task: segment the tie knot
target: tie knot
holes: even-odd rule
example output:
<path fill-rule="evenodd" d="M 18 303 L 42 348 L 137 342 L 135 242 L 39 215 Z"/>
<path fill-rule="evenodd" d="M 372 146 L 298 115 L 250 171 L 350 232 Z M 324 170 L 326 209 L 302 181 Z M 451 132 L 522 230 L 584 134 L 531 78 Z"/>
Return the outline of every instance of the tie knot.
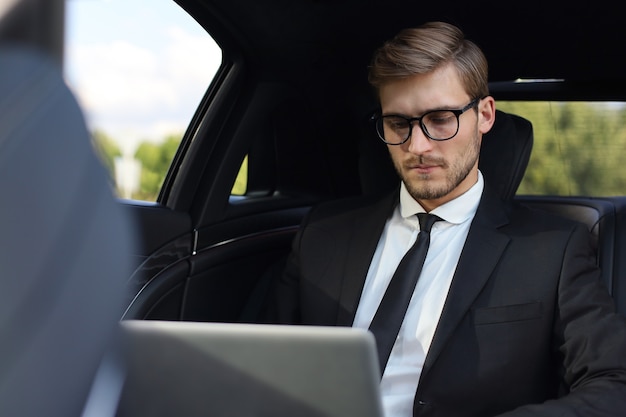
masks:
<path fill-rule="evenodd" d="M 419 213 L 417 214 L 420 226 L 420 231 L 429 232 L 434 224 L 435 223 L 442 220 L 444 220 L 435 215 L 427 213 Z"/>

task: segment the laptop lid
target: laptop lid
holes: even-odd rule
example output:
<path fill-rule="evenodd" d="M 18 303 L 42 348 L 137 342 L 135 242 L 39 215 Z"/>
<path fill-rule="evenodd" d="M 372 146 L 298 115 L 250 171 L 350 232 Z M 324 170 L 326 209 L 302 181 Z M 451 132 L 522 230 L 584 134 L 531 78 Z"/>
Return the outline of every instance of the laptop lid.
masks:
<path fill-rule="evenodd" d="M 379 390 L 380 374 L 374 339 L 370 332 L 360 329 L 340 327 L 295 326 L 127 320 L 121 322 L 127 372 L 117 417 L 153 416 L 314 417 L 382 417 L 382 409 Z"/>

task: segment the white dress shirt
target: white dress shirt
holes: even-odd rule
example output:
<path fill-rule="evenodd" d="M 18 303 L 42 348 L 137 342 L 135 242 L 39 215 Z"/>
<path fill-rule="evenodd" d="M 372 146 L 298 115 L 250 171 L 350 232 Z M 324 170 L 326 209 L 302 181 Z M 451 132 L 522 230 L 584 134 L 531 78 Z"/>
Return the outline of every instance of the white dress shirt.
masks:
<path fill-rule="evenodd" d="M 413 403 L 423 365 L 435 332 L 468 231 L 481 197 L 484 186 L 482 175 L 479 171 L 477 183 L 461 196 L 431 211 L 444 220 L 435 223 L 431 231 L 431 242 L 423 268 L 381 381 L 381 390 L 386 417 L 411 417 L 413 413 Z M 416 214 L 425 211 L 409 194 L 402 183 L 399 204 L 387 222 L 375 252 L 368 272 L 353 326 L 367 329 L 381 301 L 385 291 L 401 259 L 415 241 L 419 232 L 419 224 Z"/>

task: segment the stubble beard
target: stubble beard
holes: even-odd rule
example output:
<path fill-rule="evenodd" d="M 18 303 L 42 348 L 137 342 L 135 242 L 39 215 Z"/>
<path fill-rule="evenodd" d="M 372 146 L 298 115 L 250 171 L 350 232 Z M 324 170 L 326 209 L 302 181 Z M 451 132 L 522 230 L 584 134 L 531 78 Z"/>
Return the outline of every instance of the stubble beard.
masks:
<path fill-rule="evenodd" d="M 422 155 L 403 162 L 394 161 L 394 165 L 406 188 L 410 195 L 416 200 L 433 200 L 442 198 L 449 194 L 459 186 L 467 177 L 478 160 L 480 151 L 480 142 L 477 131 L 474 138 L 468 146 L 461 151 L 458 158 L 450 164 L 443 158 L 436 158 L 426 157 Z M 417 177 L 409 178 L 400 165 L 402 162 L 406 166 L 413 166 L 417 163 L 440 165 L 446 173 L 444 182 L 440 184 L 433 182 L 430 174 L 422 174 Z"/>

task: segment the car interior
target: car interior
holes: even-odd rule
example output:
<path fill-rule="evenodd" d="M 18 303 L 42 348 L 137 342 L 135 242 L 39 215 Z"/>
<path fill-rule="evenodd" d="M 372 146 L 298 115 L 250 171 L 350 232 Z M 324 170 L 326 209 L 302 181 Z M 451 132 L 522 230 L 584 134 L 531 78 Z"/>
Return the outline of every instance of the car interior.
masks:
<path fill-rule="evenodd" d="M 271 283 L 279 276 L 302 218 L 312 206 L 328 200 L 386 193 L 399 183 L 384 145 L 378 138 L 369 118 L 379 106 L 366 77 L 372 51 L 403 28 L 438 19 L 456 24 L 484 51 L 489 62 L 490 91 L 497 103 L 557 102 L 626 103 L 626 63 L 621 54 L 626 33 L 624 3 L 601 6 L 588 3 L 526 1 L 522 3 L 450 1 L 446 2 L 361 0 L 173 0 L 208 32 L 222 50 L 222 63 L 195 112 L 168 171 L 156 202 L 118 201 L 133 223 L 137 244 L 132 254 L 133 270 L 128 279 L 122 319 L 244 323 L 259 323 Z M 503 198 L 580 221 L 588 227 L 603 279 L 620 312 L 626 315 L 626 181 L 619 192 L 608 195 L 520 192 L 520 185 L 533 168 L 530 162 L 538 140 L 557 143 L 558 135 L 538 137 L 539 127 L 529 117 L 506 110 L 506 106 L 498 110 L 495 127 L 483 139 L 479 166 L 487 181 L 495 186 Z M 64 1 L 45 3 L 57 10 L 38 13 L 23 26 L 5 25 L 0 37 L 30 44 L 62 62 L 62 24 L 58 24 Z M 246 190 L 237 196 L 231 191 L 244 161 L 247 165 Z M 610 177 L 617 173 L 601 170 L 595 174 Z M 589 145 L 605 139 L 590 137 Z"/>
<path fill-rule="evenodd" d="M 286 5 L 278 1 L 257 3 L 244 1 L 181 0 L 177 3 L 200 23 L 223 49 L 223 63 L 188 129 L 156 204 L 128 206 L 142 227 L 143 251 L 137 257 L 139 266 L 130 281 L 133 296 L 124 318 L 206 321 L 256 321 L 268 287 L 280 270 L 300 221 L 310 207 L 325 200 L 385 192 L 398 183 L 385 150 L 368 121 L 378 105 L 366 80 L 368 62 L 373 50 L 401 29 L 436 18 L 458 24 L 485 52 L 490 63 L 490 91 L 496 100 L 512 101 L 624 101 L 624 63 L 616 52 L 621 46 L 611 44 L 622 36 L 621 14 L 612 8 L 580 8 L 564 2 L 540 3 L 528 2 L 512 11 L 508 5 L 487 2 L 471 3 L 462 2 L 300 1 Z M 484 142 L 479 166 L 488 179 L 497 183 L 503 197 L 579 220 L 591 231 L 604 279 L 622 313 L 626 311 L 625 267 L 623 262 L 625 201 L 623 196 L 563 195 L 514 195 L 526 171 L 533 144 L 532 121 L 502 112 L 496 127 Z M 232 196 L 230 190 L 245 157 L 248 162 L 247 190 L 243 196 Z"/>

